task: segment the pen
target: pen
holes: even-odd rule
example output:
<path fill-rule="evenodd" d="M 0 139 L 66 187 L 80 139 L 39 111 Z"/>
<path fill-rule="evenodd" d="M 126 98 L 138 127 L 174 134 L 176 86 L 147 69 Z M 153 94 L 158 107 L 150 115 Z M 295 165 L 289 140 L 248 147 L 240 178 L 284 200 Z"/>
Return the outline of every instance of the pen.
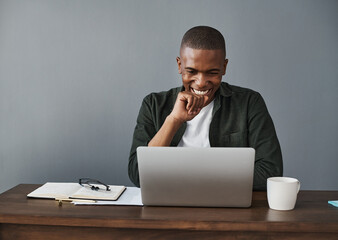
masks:
<path fill-rule="evenodd" d="M 73 202 L 71 201 L 81 202 L 94 203 L 97 201 L 93 200 L 80 199 L 76 199 L 62 198 L 64 199 L 60 198 L 54 198 L 56 199 L 54 200 L 59 202 L 59 206 L 62 206 L 62 202 Z"/>

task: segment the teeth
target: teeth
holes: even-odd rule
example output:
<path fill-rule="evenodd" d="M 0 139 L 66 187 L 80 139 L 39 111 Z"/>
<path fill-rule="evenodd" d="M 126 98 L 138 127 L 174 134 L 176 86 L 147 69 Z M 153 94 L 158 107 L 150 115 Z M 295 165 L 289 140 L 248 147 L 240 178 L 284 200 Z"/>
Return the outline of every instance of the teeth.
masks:
<path fill-rule="evenodd" d="M 208 93 L 209 91 L 210 90 L 203 91 L 199 91 L 195 89 L 193 89 L 194 93 L 198 95 L 204 95 Z"/>

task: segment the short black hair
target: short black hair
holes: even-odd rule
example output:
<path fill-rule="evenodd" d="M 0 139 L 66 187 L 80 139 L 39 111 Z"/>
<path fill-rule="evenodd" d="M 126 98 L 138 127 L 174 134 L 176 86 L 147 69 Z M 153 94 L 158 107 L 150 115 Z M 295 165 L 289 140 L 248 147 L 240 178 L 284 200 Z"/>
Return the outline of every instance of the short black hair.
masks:
<path fill-rule="evenodd" d="M 195 49 L 203 49 L 212 50 L 219 49 L 223 50 L 225 55 L 226 55 L 225 41 L 223 36 L 217 29 L 207 26 L 197 26 L 188 30 L 184 35 L 182 39 L 181 45 L 181 49 L 185 47 L 189 47 Z"/>

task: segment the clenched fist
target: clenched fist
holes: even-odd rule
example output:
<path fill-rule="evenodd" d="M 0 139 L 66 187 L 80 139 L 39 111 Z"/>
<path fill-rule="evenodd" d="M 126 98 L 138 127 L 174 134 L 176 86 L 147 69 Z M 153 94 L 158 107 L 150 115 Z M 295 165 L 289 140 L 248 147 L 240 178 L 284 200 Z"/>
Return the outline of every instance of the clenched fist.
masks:
<path fill-rule="evenodd" d="M 184 122 L 191 120 L 197 115 L 198 115 L 201 110 L 205 105 L 209 98 L 208 96 L 200 96 L 196 94 L 191 93 L 193 92 L 183 91 L 185 92 L 180 92 L 177 97 L 173 110 L 170 115 L 172 117 L 178 121 L 183 123 Z"/>

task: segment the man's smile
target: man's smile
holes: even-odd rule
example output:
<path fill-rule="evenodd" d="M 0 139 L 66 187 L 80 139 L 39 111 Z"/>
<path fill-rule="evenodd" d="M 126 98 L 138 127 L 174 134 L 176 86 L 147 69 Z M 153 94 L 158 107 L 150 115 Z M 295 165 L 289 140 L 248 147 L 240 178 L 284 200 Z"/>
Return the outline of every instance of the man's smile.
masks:
<path fill-rule="evenodd" d="M 205 95 L 209 94 L 212 90 L 213 89 L 210 89 L 202 91 L 192 88 L 191 87 L 191 91 L 197 95 Z"/>

